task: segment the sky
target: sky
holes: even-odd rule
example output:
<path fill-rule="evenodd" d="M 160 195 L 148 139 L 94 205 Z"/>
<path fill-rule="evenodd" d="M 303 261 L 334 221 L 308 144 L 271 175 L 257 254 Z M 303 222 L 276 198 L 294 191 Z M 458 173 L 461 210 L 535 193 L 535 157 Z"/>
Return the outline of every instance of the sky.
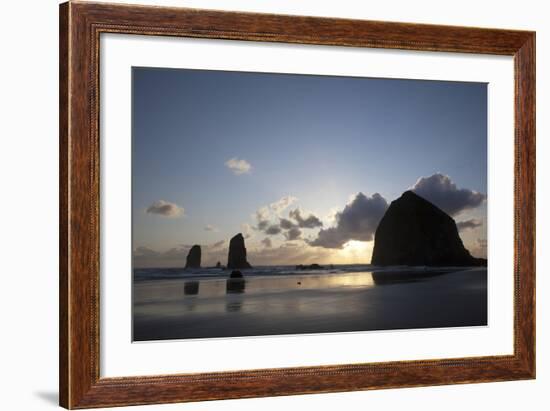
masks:
<path fill-rule="evenodd" d="M 249 262 L 253 265 L 370 263 L 376 225 L 391 202 L 410 188 L 454 217 L 465 246 L 475 256 L 486 257 L 487 129 L 487 84 L 476 83 L 216 71 L 133 67 L 132 72 L 132 190 L 133 250 L 135 267 L 183 267 L 189 248 L 196 243 L 202 246 L 203 266 L 226 263 L 229 238 L 240 232 L 245 236 Z"/>

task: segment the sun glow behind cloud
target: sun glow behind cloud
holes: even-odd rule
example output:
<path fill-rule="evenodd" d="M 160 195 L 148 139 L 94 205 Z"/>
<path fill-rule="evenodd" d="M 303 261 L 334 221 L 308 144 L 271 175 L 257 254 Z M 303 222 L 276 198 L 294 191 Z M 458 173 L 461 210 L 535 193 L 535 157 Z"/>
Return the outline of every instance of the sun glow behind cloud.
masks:
<path fill-rule="evenodd" d="M 364 264 L 370 262 L 372 254 L 373 248 L 373 242 L 371 241 L 366 242 L 362 241 L 350 240 L 344 244 L 343 248 L 338 250 L 334 252 L 334 257 L 338 260 L 337 263 L 352 264 Z"/>

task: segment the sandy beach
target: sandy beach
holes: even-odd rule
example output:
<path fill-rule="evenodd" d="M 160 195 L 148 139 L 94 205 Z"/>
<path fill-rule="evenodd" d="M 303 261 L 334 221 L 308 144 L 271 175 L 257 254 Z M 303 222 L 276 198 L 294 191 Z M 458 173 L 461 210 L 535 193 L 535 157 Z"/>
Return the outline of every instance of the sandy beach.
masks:
<path fill-rule="evenodd" d="M 249 272 L 242 281 L 227 280 L 227 275 L 217 272 L 181 273 L 177 271 L 151 271 L 147 276 L 142 272 L 135 276 L 133 316 L 134 341 L 291 334 L 470 326 L 483 326 L 487 324 L 487 268 L 454 268 L 408 269 L 402 268 L 366 271 L 360 271 L 361 267 L 335 269 L 330 271 L 296 273 L 283 267 L 276 270 L 267 268 Z"/>

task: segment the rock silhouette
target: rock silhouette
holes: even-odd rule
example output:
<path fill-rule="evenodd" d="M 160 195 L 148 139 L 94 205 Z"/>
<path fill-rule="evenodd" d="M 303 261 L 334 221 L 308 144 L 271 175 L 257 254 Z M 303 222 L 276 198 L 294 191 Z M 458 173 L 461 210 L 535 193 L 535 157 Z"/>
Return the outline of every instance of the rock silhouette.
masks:
<path fill-rule="evenodd" d="M 201 249 L 200 245 L 193 245 L 190 250 L 187 256 L 185 269 L 186 268 L 200 268 L 201 266 Z"/>
<path fill-rule="evenodd" d="M 472 257 L 468 250 L 464 246 L 458 232 L 455 221 L 446 213 L 431 203 L 411 191 L 406 191 L 401 197 L 392 202 L 378 225 L 375 235 L 375 240 L 371 264 L 380 266 L 395 265 L 424 266 L 463 266 L 486 265 L 486 260 Z"/>
<path fill-rule="evenodd" d="M 228 258 L 227 269 L 243 269 L 252 268 L 250 264 L 247 262 L 246 255 L 246 250 L 245 245 L 244 238 L 240 232 L 230 240 Z"/>
<path fill-rule="evenodd" d="M 244 292 L 245 288 L 246 282 L 243 275 L 241 271 L 233 270 L 230 275 L 229 279 L 227 279 L 226 284 L 226 293 L 240 293 Z"/>
<path fill-rule="evenodd" d="M 244 277 L 241 271 L 235 270 L 233 270 L 230 275 L 230 278 L 234 279 L 237 278 L 242 279 Z"/>

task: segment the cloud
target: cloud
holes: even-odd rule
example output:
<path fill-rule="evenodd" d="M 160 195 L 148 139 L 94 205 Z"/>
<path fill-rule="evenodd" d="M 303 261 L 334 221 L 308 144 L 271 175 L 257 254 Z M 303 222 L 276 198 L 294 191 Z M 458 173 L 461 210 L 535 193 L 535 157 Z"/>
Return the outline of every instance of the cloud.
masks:
<path fill-rule="evenodd" d="M 215 249 L 221 248 L 221 247 L 225 245 L 226 241 L 227 240 L 221 240 L 219 241 L 214 243 L 209 246 L 210 248 Z"/>
<path fill-rule="evenodd" d="M 282 198 L 275 202 L 270 204 L 270 208 L 276 213 L 278 214 L 283 211 L 298 200 L 298 198 L 289 195 L 289 196 L 282 197 Z"/>
<path fill-rule="evenodd" d="M 245 239 L 247 239 L 251 237 L 253 232 L 252 228 L 249 223 L 244 223 L 242 224 L 241 225 L 241 231 Z"/>
<path fill-rule="evenodd" d="M 469 244 L 469 245 L 468 249 L 473 256 L 483 258 L 487 258 L 487 239 L 483 238 L 477 238 L 474 244 Z"/>
<path fill-rule="evenodd" d="M 271 217 L 270 212 L 268 207 L 262 207 L 256 211 L 255 215 L 257 222 L 257 224 L 256 229 L 262 231 L 263 231 L 268 227 L 270 222 L 269 221 Z"/>
<path fill-rule="evenodd" d="M 185 263 L 185 260 L 191 246 L 187 245 L 181 245 L 162 252 L 156 251 L 147 247 L 141 246 L 134 249 L 133 254 L 133 264 L 135 268 L 152 267 L 183 267 Z"/>
<path fill-rule="evenodd" d="M 419 178 L 415 184 L 411 189 L 417 194 L 434 204 L 447 213 L 452 216 L 456 215 L 465 210 L 474 208 L 483 203 L 486 199 L 486 195 L 469 189 L 464 188 L 458 189 L 455 183 L 447 176 L 440 173 L 436 173 L 431 176 Z"/>
<path fill-rule="evenodd" d="M 217 232 L 219 231 L 218 228 L 212 225 L 209 224 L 204 227 L 205 232 L 206 231 Z"/>
<path fill-rule="evenodd" d="M 288 230 L 288 231 L 284 233 L 285 238 L 289 241 L 295 240 L 300 238 L 302 233 L 302 231 L 297 227 L 293 227 Z"/>
<path fill-rule="evenodd" d="M 308 242 L 312 246 L 330 248 L 341 248 L 348 240 L 369 241 L 373 239 L 375 231 L 388 206 L 387 201 L 380 194 L 376 193 L 369 197 L 360 192 L 355 197 L 350 203 L 346 205 L 342 211 L 337 213 L 335 217 L 336 221 L 336 226 L 329 228 L 320 230 L 316 239 Z"/>
<path fill-rule="evenodd" d="M 470 229 L 474 229 L 483 225 L 482 221 L 478 219 L 468 219 L 470 220 L 461 221 L 456 223 L 457 229 L 460 231 L 464 231 Z"/>
<path fill-rule="evenodd" d="M 135 257 L 153 257 L 159 255 L 159 253 L 147 247 L 141 246 L 139 247 L 138 247 L 134 250 L 133 255 Z"/>
<path fill-rule="evenodd" d="M 133 265 L 137 268 L 141 268 L 184 267 L 188 253 L 192 246 L 191 244 L 180 244 L 165 251 L 157 251 L 147 247 L 142 246 L 136 247 L 133 251 Z M 222 240 L 208 244 L 200 244 L 202 253 L 201 266 L 206 267 L 215 265 L 218 261 L 223 262 L 227 260 L 228 246 L 228 239 Z"/>
<path fill-rule="evenodd" d="M 288 230 L 294 227 L 295 226 L 293 222 L 289 220 L 284 218 L 280 218 L 280 227 L 285 230 Z"/>
<path fill-rule="evenodd" d="M 294 243 L 287 242 L 277 247 L 275 246 L 255 249 L 251 249 L 247 256 L 248 260 L 254 265 L 258 266 L 267 265 L 280 265 L 305 264 L 318 263 L 323 264 L 333 262 L 334 251 L 326 249 L 310 247 L 302 243 Z"/>
<path fill-rule="evenodd" d="M 267 206 L 262 207 L 257 210 L 255 214 L 255 218 L 257 223 L 255 229 L 263 232 L 269 235 L 277 235 L 284 229 L 289 229 L 295 225 L 290 220 L 278 217 L 278 215 L 292 204 L 297 201 L 297 198 L 289 195 L 281 198 Z M 278 218 L 278 222 L 274 221 Z"/>
<path fill-rule="evenodd" d="M 248 161 L 234 157 L 225 162 L 225 165 L 236 175 L 240 175 L 244 174 L 249 173 L 252 167 L 250 163 Z"/>
<path fill-rule="evenodd" d="M 160 216 L 175 218 L 184 215 L 184 208 L 181 207 L 174 203 L 169 202 L 162 200 L 158 200 L 152 204 L 146 209 L 146 213 L 153 214 L 162 215 Z"/>
<path fill-rule="evenodd" d="M 254 266 L 286 264 L 330 263 L 333 258 L 333 250 L 309 247 L 302 242 L 292 243 L 286 242 L 280 246 L 275 246 L 271 238 L 267 237 L 259 243 L 260 247 L 255 247 L 247 244 L 248 248 L 247 258 Z M 134 267 L 139 268 L 184 267 L 187 255 L 191 245 L 180 245 L 165 251 L 156 251 L 146 247 L 138 247 L 134 249 Z M 227 239 L 210 245 L 201 245 L 202 253 L 201 266 L 206 267 L 213 266 L 219 261 L 224 265 L 227 260 Z"/>
<path fill-rule="evenodd" d="M 300 209 L 296 209 L 289 212 L 289 217 L 294 219 L 297 223 L 300 228 L 311 228 L 309 229 L 321 227 L 324 225 L 319 218 L 312 214 L 310 214 L 305 220 L 301 215 Z"/>
<path fill-rule="evenodd" d="M 256 211 L 256 217 L 258 221 L 263 220 L 269 220 L 270 218 L 270 213 L 269 208 L 264 206 L 265 207 L 262 207 Z"/>
<path fill-rule="evenodd" d="M 274 224 L 272 225 L 271 225 L 264 230 L 265 233 L 269 235 L 276 235 L 280 233 L 282 231 L 279 225 Z"/>
<path fill-rule="evenodd" d="M 224 239 L 201 247 L 202 251 L 202 260 L 201 265 L 204 267 L 210 266 L 214 266 L 218 262 L 222 263 L 227 260 L 228 246 L 228 240 Z"/>
<path fill-rule="evenodd" d="M 282 233 L 287 241 L 291 241 L 301 239 L 302 231 L 300 228 L 317 228 L 323 225 L 319 218 L 312 214 L 303 219 L 300 209 L 296 209 L 289 212 L 290 219 L 282 217 L 278 217 L 278 222 L 273 222 L 273 214 L 278 215 L 298 199 L 292 196 L 286 196 L 266 207 L 262 207 L 256 211 L 255 216 L 257 223 L 255 229 L 264 233 L 270 236 L 275 236 Z"/>
<path fill-rule="evenodd" d="M 268 228 L 269 224 L 269 220 L 259 220 L 256 228 L 261 231 L 265 231 Z"/>
<path fill-rule="evenodd" d="M 296 240 L 301 238 L 302 232 L 299 228 L 315 228 L 322 227 L 323 223 L 315 215 L 311 214 L 304 218 L 301 213 L 300 209 L 291 210 L 288 218 L 281 217 L 281 213 L 290 206 L 296 202 L 299 198 L 289 195 L 283 197 L 267 206 L 262 207 L 257 210 L 254 216 L 256 220 L 255 230 L 262 232 L 270 236 L 275 236 L 282 233 L 288 241 Z"/>
<path fill-rule="evenodd" d="M 292 247 L 299 247 L 303 246 L 303 242 L 302 244 L 298 242 L 286 242 L 280 247 L 287 247 L 285 248 Z"/>

